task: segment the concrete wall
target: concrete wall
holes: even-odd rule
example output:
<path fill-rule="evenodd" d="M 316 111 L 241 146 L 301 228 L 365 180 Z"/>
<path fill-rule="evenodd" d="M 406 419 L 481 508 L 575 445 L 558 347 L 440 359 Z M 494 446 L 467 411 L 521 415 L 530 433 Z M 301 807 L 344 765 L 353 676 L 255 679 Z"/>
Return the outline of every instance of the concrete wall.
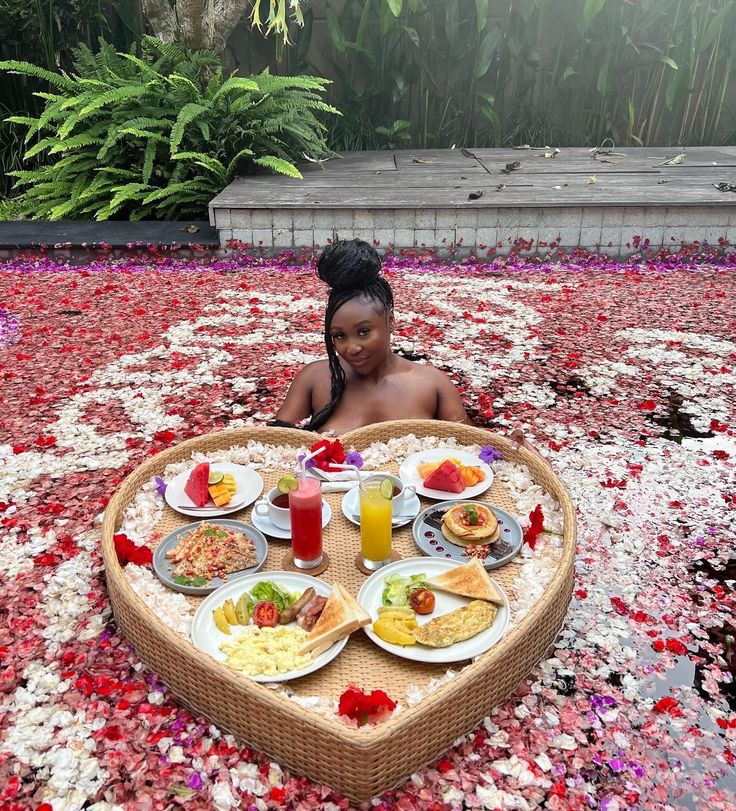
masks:
<path fill-rule="evenodd" d="M 579 248 L 606 253 L 615 258 L 640 252 L 644 247 L 677 249 L 683 244 L 704 243 L 716 246 L 721 238 L 736 246 L 736 206 L 717 206 L 513 208 L 487 208 L 476 211 L 449 209 L 352 210 L 348 209 L 215 209 L 214 217 L 223 248 L 232 239 L 274 252 L 284 249 L 320 247 L 337 238 L 360 238 L 375 244 L 382 252 L 389 248 L 432 248 L 441 256 L 505 254 L 514 248 L 525 253 L 545 252 L 555 247 L 571 250 Z"/>

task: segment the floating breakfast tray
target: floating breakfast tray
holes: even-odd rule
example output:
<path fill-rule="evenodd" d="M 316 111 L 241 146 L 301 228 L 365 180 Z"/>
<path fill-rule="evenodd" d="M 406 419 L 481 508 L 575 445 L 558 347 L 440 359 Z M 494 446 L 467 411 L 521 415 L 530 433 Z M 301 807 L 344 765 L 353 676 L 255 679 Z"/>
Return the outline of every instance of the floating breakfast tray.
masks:
<path fill-rule="evenodd" d="M 561 504 L 564 523 L 562 549 L 557 567 L 546 590 L 526 616 L 515 622 L 502 640 L 451 679 L 428 691 L 419 703 L 409 707 L 405 697 L 411 685 L 422 689 L 446 673 L 446 666 L 414 663 L 391 654 L 374 645 L 362 631 L 352 635 L 342 653 L 325 668 L 288 684 L 298 696 L 322 696 L 336 700 L 351 682 L 365 690 L 382 689 L 403 705 L 400 713 L 371 728 L 355 729 L 304 708 L 279 691 L 271 690 L 205 655 L 165 625 L 133 591 L 117 561 L 113 541 L 125 509 L 145 483 L 172 463 L 188 459 L 194 451 L 205 453 L 255 442 L 268 445 L 301 447 L 311 444 L 319 436 L 292 429 L 258 428 L 220 432 L 184 442 L 149 459 L 126 478 L 108 505 L 102 530 L 102 545 L 110 597 L 116 620 L 142 660 L 162 677 L 184 703 L 245 741 L 291 767 L 360 801 L 380 794 L 444 752 L 459 737 L 468 732 L 517 686 L 547 651 L 560 630 L 572 593 L 575 540 L 575 513 L 567 491 L 549 467 L 523 448 L 512 452 L 509 440 L 478 428 L 447 422 L 421 420 L 384 422 L 341 436 L 344 446 L 363 450 L 373 443 L 409 435 L 454 438 L 461 444 L 493 445 L 509 461 L 527 464 L 534 480 Z M 324 545 L 332 564 L 321 577 L 328 582 L 339 581 L 355 595 L 366 578 L 354 565 L 360 530 L 343 516 L 339 505 L 344 493 L 325 494 L 332 507 L 332 519 L 324 531 Z M 517 515 L 516 505 L 502 482 L 497 479 L 481 499 Z M 410 525 L 393 530 L 394 548 L 404 557 L 418 556 Z M 491 573 L 512 598 L 518 567 L 512 562 Z M 167 508 L 155 529 L 163 535 L 192 520 Z M 271 540 L 264 570 L 278 569 L 290 542 Z M 284 471 L 262 471 L 266 489 L 272 487 Z M 230 517 L 248 521 L 250 507 Z M 396 473 L 398 464 L 381 466 Z"/>

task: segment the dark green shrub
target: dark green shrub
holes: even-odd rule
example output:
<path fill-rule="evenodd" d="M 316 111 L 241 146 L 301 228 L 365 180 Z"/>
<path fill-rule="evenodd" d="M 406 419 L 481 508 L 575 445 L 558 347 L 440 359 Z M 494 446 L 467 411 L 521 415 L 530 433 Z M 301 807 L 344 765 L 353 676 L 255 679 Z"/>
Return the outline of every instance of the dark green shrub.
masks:
<path fill-rule="evenodd" d="M 39 168 L 12 172 L 23 191 L 19 203 L 22 213 L 41 219 L 173 219 L 204 214 L 208 202 L 232 180 L 236 172 L 261 167 L 296 178 L 301 177 L 293 162 L 300 158 L 326 158 L 325 127 L 317 115 L 338 112 L 320 99 L 328 81 L 319 78 L 274 76 L 266 72 L 251 77 L 225 76 L 221 62 L 212 52 L 188 52 L 150 37 L 143 38 L 140 53 L 119 53 L 101 40 L 98 54 L 83 46 L 75 52 L 74 73 L 54 73 L 24 62 L 0 62 L 0 69 L 46 80 L 54 92 L 37 93 L 46 103 L 39 117 L 13 116 L 8 120 L 27 128 L 25 160 L 38 156 L 44 161 Z"/>

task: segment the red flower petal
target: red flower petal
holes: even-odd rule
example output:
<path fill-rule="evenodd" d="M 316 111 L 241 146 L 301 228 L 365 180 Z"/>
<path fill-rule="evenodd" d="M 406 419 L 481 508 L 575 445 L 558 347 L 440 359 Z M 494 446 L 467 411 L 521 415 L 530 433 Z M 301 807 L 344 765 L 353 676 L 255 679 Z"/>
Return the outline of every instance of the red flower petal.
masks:
<path fill-rule="evenodd" d="M 543 531 L 544 518 L 541 505 L 537 505 L 530 514 L 530 525 L 524 533 L 524 542 L 533 550 L 535 548 L 538 537 Z"/>
<path fill-rule="evenodd" d="M 673 710 L 679 706 L 677 701 L 671 697 L 663 697 L 653 706 L 653 711 L 660 714 L 667 713 L 671 714 Z"/>
<path fill-rule="evenodd" d="M 665 646 L 668 651 L 675 654 L 683 656 L 687 655 L 688 651 L 687 647 L 679 640 L 675 638 L 671 638 L 666 640 Z"/>

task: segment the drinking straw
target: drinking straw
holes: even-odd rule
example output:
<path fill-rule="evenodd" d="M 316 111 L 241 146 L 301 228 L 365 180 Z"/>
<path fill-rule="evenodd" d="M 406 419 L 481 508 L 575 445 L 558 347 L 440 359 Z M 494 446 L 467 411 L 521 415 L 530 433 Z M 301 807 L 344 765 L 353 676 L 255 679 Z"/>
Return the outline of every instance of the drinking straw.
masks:
<path fill-rule="evenodd" d="M 354 471 L 359 484 L 361 483 L 361 474 L 359 469 L 356 465 L 336 463 L 332 462 L 330 466 L 342 469 L 350 470 Z"/>
<path fill-rule="evenodd" d="M 305 474 L 307 469 L 305 463 L 325 450 L 325 446 L 322 446 L 306 455 L 302 458 L 298 460 L 299 467 L 301 470 L 302 474 Z"/>

